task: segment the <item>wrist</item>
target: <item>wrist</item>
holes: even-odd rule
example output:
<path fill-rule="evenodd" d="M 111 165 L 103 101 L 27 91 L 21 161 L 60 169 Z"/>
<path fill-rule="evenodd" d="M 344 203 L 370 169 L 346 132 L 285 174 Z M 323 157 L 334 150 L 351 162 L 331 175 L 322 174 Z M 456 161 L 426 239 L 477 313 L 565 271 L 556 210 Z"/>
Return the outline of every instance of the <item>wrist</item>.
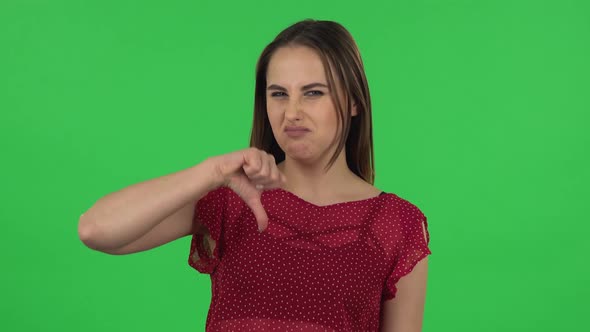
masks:
<path fill-rule="evenodd" d="M 226 180 L 219 166 L 216 161 L 210 158 L 206 158 L 200 165 L 203 169 L 200 171 L 205 174 L 206 174 L 208 186 L 209 190 L 213 190 L 225 185 L 227 181 Z"/>

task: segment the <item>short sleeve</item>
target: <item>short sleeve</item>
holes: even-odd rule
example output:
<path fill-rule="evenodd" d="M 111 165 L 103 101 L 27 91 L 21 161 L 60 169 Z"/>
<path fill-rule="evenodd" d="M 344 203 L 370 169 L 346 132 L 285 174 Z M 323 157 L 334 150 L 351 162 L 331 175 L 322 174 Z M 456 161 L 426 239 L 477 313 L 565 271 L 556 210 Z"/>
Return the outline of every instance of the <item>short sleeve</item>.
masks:
<path fill-rule="evenodd" d="M 403 231 L 404 237 L 395 259 L 393 268 L 387 279 L 383 293 L 384 300 L 388 300 L 394 298 L 397 290 L 396 285 L 401 278 L 411 272 L 417 263 L 427 256 L 432 254 L 428 246 L 430 239 L 427 220 L 426 216 L 416 208 L 415 213 L 408 218 Z"/>
<path fill-rule="evenodd" d="M 200 224 L 197 230 L 192 236 L 189 259 L 188 260 L 189 265 L 201 273 L 212 274 L 219 263 L 223 246 L 221 242 L 223 230 L 224 221 L 227 217 L 228 193 L 228 188 L 224 187 L 220 187 L 209 192 L 196 202 L 193 223 L 199 222 Z M 210 244 L 210 240 L 214 240 L 214 244 Z"/>

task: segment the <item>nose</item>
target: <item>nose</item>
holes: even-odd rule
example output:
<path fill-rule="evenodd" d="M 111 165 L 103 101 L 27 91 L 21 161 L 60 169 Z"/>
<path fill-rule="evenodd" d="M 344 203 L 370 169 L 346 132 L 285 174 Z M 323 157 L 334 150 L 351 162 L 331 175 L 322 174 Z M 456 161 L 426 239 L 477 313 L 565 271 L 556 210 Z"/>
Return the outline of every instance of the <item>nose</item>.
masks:
<path fill-rule="evenodd" d="M 285 112 L 285 118 L 290 121 L 293 121 L 300 120 L 302 115 L 302 111 L 300 103 L 297 98 L 293 98 L 288 104 L 286 107 Z"/>

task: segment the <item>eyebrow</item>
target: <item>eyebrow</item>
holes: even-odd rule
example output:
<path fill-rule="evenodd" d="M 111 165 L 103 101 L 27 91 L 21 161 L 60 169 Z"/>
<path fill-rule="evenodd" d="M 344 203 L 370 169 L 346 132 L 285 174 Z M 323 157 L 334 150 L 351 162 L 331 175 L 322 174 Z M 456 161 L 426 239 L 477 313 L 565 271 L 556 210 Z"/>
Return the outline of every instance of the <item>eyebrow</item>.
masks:
<path fill-rule="evenodd" d="M 317 87 L 322 87 L 327 88 L 329 87 L 325 84 L 317 82 L 313 83 L 311 83 L 306 85 L 301 88 L 302 91 Z M 267 90 L 272 90 L 287 91 L 287 89 L 281 86 L 276 84 L 271 84 L 273 85 L 268 86 Z"/>

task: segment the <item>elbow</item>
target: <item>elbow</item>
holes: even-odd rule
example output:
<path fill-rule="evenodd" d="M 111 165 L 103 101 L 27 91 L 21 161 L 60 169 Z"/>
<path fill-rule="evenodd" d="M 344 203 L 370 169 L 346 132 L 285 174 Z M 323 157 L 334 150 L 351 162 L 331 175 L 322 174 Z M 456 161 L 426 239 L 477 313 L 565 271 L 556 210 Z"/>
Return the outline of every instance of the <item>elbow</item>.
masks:
<path fill-rule="evenodd" d="M 81 216 L 78 225 L 78 236 L 81 242 L 87 247 L 93 250 L 104 252 L 106 247 L 99 230 L 97 224 L 92 220 Z"/>
<path fill-rule="evenodd" d="M 112 255 L 122 255 L 127 253 L 119 250 L 118 247 L 114 246 L 108 242 L 107 237 L 100 231 L 100 227 L 92 220 L 85 218 L 81 217 L 78 224 L 78 236 L 81 242 L 87 247 L 93 250 Z"/>
<path fill-rule="evenodd" d="M 95 230 L 96 226 L 90 219 L 85 219 L 82 214 L 79 220 L 78 227 L 78 236 L 81 242 L 86 246 L 92 249 L 98 250 L 97 249 L 95 236 L 96 232 Z"/>

